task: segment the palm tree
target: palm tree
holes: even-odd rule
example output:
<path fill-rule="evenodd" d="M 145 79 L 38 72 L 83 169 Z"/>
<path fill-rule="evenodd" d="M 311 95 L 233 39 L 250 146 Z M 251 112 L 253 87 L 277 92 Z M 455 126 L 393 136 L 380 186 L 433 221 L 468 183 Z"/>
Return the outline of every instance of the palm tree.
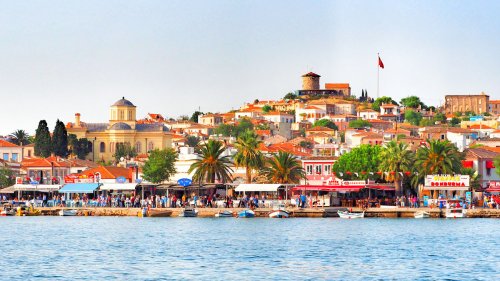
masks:
<path fill-rule="evenodd" d="M 281 151 L 266 160 L 266 166 L 261 169 L 261 175 L 265 176 L 270 182 L 283 184 L 292 183 L 298 183 L 301 179 L 305 178 L 305 172 L 299 160 L 293 155 L 287 152 Z"/>
<path fill-rule="evenodd" d="M 218 180 L 224 183 L 231 181 L 231 174 L 233 171 L 230 167 L 231 163 L 230 156 L 222 156 L 225 150 L 222 141 L 210 140 L 207 142 L 200 146 L 200 152 L 196 154 L 200 157 L 189 167 L 188 173 L 194 172 L 193 179 L 201 184 L 202 181 L 213 183 Z"/>
<path fill-rule="evenodd" d="M 245 167 L 246 171 L 246 179 L 247 183 L 252 183 L 252 171 L 262 166 L 263 162 L 263 157 L 261 153 L 258 149 L 258 147 L 263 142 L 259 140 L 257 135 L 254 131 L 248 130 L 241 134 L 235 143 L 235 148 L 237 149 L 237 153 L 234 157 L 235 165 L 239 167 Z"/>
<path fill-rule="evenodd" d="M 395 190 L 397 196 L 401 195 L 402 191 L 401 181 L 403 178 L 404 173 L 408 172 L 411 168 L 413 164 L 414 160 L 414 155 L 412 151 L 408 149 L 408 145 L 401 142 L 391 141 L 384 146 L 381 151 L 380 154 L 381 163 L 380 164 L 379 169 L 383 171 L 389 171 L 385 179 L 389 181 L 394 181 L 395 185 Z"/>
<path fill-rule="evenodd" d="M 23 130 L 17 130 L 10 134 L 9 136 L 12 142 L 18 145 L 25 145 L 30 143 L 29 139 L 29 135 Z"/>

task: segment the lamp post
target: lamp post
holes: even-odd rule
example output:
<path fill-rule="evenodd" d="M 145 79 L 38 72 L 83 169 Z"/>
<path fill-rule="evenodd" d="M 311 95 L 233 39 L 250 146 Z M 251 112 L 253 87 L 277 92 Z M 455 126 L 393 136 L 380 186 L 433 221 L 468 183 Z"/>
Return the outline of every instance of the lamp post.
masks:
<path fill-rule="evenodd" d="M 93 153 L 92 161 L 95 162 L 95 145 L 96 137 L 94 137 L 94 139 L 92 141 L 92 155 Z"/>

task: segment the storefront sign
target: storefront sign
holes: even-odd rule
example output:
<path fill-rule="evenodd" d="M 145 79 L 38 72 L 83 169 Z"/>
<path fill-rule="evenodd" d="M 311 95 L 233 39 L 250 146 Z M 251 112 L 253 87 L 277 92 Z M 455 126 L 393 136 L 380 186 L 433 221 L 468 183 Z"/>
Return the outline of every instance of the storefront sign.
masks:
<path fill-rule="evenodd" d="M 471 204 L 472 200 L 472 192 L 468 191 L 467 193 L 466 191 L 466 202 L 469 204 Z"/>
<path fill-rule="evenodd" d="M 490 182 L 489 185 L 490 188 L 499 188 L 500 186 L 500 181 L 496 181 L 494 182 Z"/>
<path fill-rule="evenodd" d="M 119 183 L 124 183 L 128 180 L 124 177 L 122 176 L 120 176 L 116 178 L 116 182 Z"/>
<path fill-rule="evenodd" d="M 470 185 L 470 176 L 468 175 L 427 175 L 425 179 L 425 186 L 428 187 L 451 187 L 449 188 L 458 187 L 469 187 Z"/>

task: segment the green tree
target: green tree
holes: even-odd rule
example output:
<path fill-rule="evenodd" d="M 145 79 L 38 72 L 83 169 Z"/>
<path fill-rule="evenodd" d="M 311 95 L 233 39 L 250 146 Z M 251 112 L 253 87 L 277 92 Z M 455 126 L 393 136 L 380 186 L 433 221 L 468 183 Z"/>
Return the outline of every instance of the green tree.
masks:
<path fill-rule="evenodd" d="M 287 93 L 284 97 L 284 99 L 286 99 L 293 100 L 297 98 L 297 95 L 295 93 L 291 92 Z"/>
<path fill-rule="evenodd" d="M 386 104 L 391 103 L 395 105 L 397 105 L 399 104 L 390 97 L 384 96 L 377 98 L 372 105 L 372 109 L 376 111 L 380 111 L 380 106 L 384 103 Z"/>
<path fill-rule="evenodd" d="M 425 104 L 421 101 L 419 97 L 415 96 L 408 96 L 408 97 L 401 99 L 400 104 L 406 107 L 417 109 L 420 105 L 422 109 L 426 108 Z"/>
<path fill-rule="evenodd" d="M 315 146 L 314 145 L 311 141 L 304 141 L 306 140 L 302 141 L 299 144 L 299 146 L 303 148 L 311 149 Z"/>
<path fill-rule="evenodd" d="M 5 167 L 0 167 L 0 188 L 6 187 L 14 185 L 15 181 L 14 174 L 11 170 Z"/>
<path fill-rule="evenodd" d="M 273 108 L 269 105 L 265 105 L 262 107 L 262 111 L 265 113 L 267 113 L 271 111 L 272 109 Z"/>
<path fill-rule="evenodd" d="M 135 150 L 130 144 L 131 143 L 125 142 L 127 143 L 117 143 L 115 153 L 113 156 L 118 163 L 122 157 L 128 159 L 137 156 L 137 152 Z"/>
<path fill-rule="evenodd" d="M 9 137 L 11 142 L 17 145 L 22 145 L 20 146 L 26 145 L 30 143 L 29 136 L 24 130 L 17 130 L 10 134 Z"/>
<path fill-rule="evenodd" d="M 372 178 L 377 178 L 380 176 L 375 173 L 379 171 L 379 166 L 381 161 L 380 156 L 381 147 L 377 145 L 374 146 L 370 145 L 364 144 L 352 149 L 351 151 L 340 156 L 331 169 L 336 173 L 337 177 L 347 180 L 355 178 L 365 179 Z M 354 173 L 358 173 L 357 177 Z M 371 171 L 374 175 L 370 174 Z"/>
<path fill-rule="evenodd" d="M 453 117 L 450 122 L 450 124 L 454 127 L 458 126 L 461 122 L 461 120 L 459 118 L 455 117 Z"/>
<path fill-rule="evenodd" d="M 434 123 L 432 120 L 426 119 L 422 119 L 420 122 L 419 126 L 423 126 L 423 127 L 427 126 L 431 126 L 435 124 Z"/>
<path fill-rule="evenodd" d="M 252 183 L 252 171 L 262 166 L 263 161 L 263 157 L 261 153 L 258 149 L 260 144 L 262 143 L 255 132 L 249 130 L 244 133 L 240 135 L 234 145 L 237 150 L 237 152 L 234 157 L 235 165 L 238 167 L 245 167 L 246 171 L 246 179 L 247 183 Z"/>
<path fill-rule="evenodd" d="M 485 116 L 490 116 L 492 115 L 488 112 L 483 112 L 482 115 Z"/>
<path fill-rule="evenodd" d="M 305 178 L 305 172 L 302 166 L 300 161 L 293 155 L 287 152 L 278 151 L 278 153 L 273 155 L 265 161 L 265 166 L 261 169 L 260 174 L 265 177 L 266 177 L 269 182 L 283 184 L 288 184 L 299 183 L 301 179 Z"/>
<path fill-rule="evenodd" d="M 70 154 L 75 156 L 79 159 L 85 159 L 85 158 L 91 151 L 92 143 L 86 138 L 84 138 L 78 139 L 76 135 L 72 134 L 69 134 L 68 137 L 69 152 Z"/>
<path fill-rule="evenodd" d="M 188 173 L 194 173 L 193 177 L 193 181 L 201 183 L 204 181 L 208 183 L 213 183 L 217 180 L 221 181 L 222 183 L 231 182 L 231 174 L 233 171 L 230 167 L 232 163 L 231 162 L 230 156 L 224 154 L 225 149 L 222 142 L 210 139 L 210 140 L 199 147 L 200 152 L 196 154 L 200 157 L 189 167 Z"/>
<path fill-rule="evenodd" d="M 234 136 L 236 132 L 236 126 L 235 126 L 231 124 L 221 124 L 214 130 L 215 134 L 219 134 L 225 136 L 225 137 Z"/>
<path fill-rule="evenodd" d="M 411 124 L 413 125 L 417 125 L 417 127 L 422 119 L 422 114 L 418 112 L 414 112 L 416 111 L 409 109 L 405 111 L 405 120 Z"/>
<path fill-rule="evenodd" d="M 150 151 L 148 159 L 145 162 L 143 168 L 143 178 L 148 181 L 152 183 L 158 184 L 164 181 L 168 181 L 176 172 L 175 163 L 177 161 L 178 155 L 176 151 L 172 148 L 161 149 L 163 150 L 155 149 Z"/>
<path fill-rule="evenodd" d="M 44 119 L 39 122 L 38 128 L 36 130 L 34 146 L 34 152 L 35 156 L 44 157 L 49 157 L 51 154 L 52 149 L 51 144 L 51 140 L 50 133 L 48 128 L 47 123 Z"/>
<path fill-rule="evenodd" d="M 336 124 L 330 120 L 326 119 L 319 119 L 314 122 L 313 127 L 326 127 L 331 129 L 338 130 L 338 128 Z"/>
<path fill-rule="evenodd" d="M 195 136 L 188 136 L 186 139 L 186 144 L 190 147 L 197 147 L 200 141 L 200 138 Z"/>
<path fill-rule="evenodd" d="M 56 122 L 51 141 L 52 148 L 52 152 L 57 156 L 63 157 L 64 158 L 68 156 L 68 136 L 66 128 L 63 122 L 62 122 L 58 119 Z"/>
<path fill-rule="evenodd" d="M 189 120 L 192 122 L 198 123 L 198 119 L 200 115 L 203 115 L 203 112 L 197 111 L 195 111 L 192 115 Z"/>
<path fill-rule="evenodd" d="M 360 119 L 356 119 L 349 122 L 349 127 L 352 128 L 357 128 L 372 127 L 372 124 L 369 122 L 365 120 Z"/>
<path fill-rule="evenodd" d="M 389 181 L 393 181 L 395 185 L 395 189 L 396 195 L 400 196 L 402 193 L 402 189 L 401 182 L 404 177 L 405 173 L 411 171 L 415 157 L 412 151 L 408 149 L 408 145 L 401 142 L 391 141 L 384 146 L 380 152 L 380 156 L 381 162 L 379 166 L 379 170 L 388 172 L 388 174 L 384 174 L 385 179 Z"/>
<path fill-rule="evenodd" d="M 447 116 L 446 118 L 445 114 L 439 112 L 434 115 L 433 120 L 434 122 L 438 122 L 445 123 L 447 120 Z"/>

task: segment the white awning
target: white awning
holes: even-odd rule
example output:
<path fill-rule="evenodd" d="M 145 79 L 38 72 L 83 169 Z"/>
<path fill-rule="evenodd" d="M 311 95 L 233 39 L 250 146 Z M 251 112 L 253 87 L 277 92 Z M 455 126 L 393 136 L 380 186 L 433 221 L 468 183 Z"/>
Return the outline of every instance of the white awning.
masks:
<path fill-rule="evenodd" d="M 277 192 L 278 188 L 282 185 L 278 184 L 241 184 L 237 187 L 236 187 L 235 191 L 240 192 Z"/>
<path fill-rule="evenodd" d="M 470 187 L 468 186 L 453 187 L 449 186 L 424 186 L 424 190 L 436 190 L 453 191 L 466 191 L 470 189 Z"/>
<path fill-rule="evenodd" d="M 105 191 L 112 190 L 131 190 L 133 191 L 137 185 L 137 183 L 102 183 L 102 184 L 99 189 L 100 190 L 107 190 Z"/>
<path fill-rule="evenodd" d="M 10 186 L 2 189 L 0 189 L 0 194 L 10 194 L 15 193 L 15 188 L 14 186 Z"/>
<path fill-rule="evenodd" d="M 42 191 L 40 192 L 47 191 L 47 192 L 54 191 L 58 191 L 61 187 L 63 185 L 37 185 L 36 188 L 37 191 Z"/>
<path fill-rule="evenodd" d="M 26 184 L 16 184 L 13 186 L 15 191 L 36 191 L 36 185 Z"/>

